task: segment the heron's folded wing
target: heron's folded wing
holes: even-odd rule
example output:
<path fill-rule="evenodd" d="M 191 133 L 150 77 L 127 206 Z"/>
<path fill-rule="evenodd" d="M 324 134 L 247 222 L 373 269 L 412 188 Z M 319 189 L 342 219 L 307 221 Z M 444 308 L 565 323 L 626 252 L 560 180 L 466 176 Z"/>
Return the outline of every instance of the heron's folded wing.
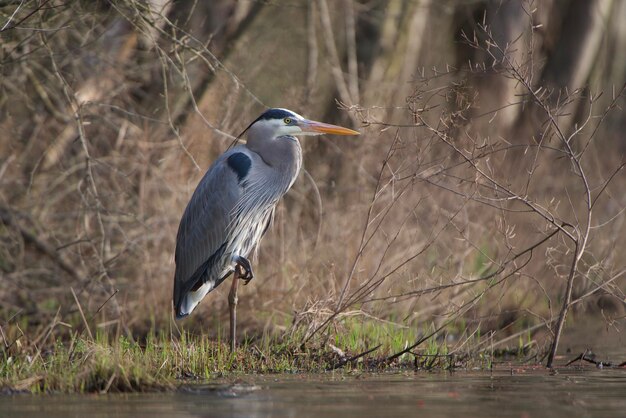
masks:
<path fill-rule="evenodd" d="M 178 230 L 175 256 L 176 266 L 174 290 L 174 303 L 178 304 L 183 297 L 194 287 L 198 278 L 194 273 L 202 266 L 209 262 L 213 263 L 218 262 L 220 257 L 215 257 L 211 260 L 212 256 L 222 248 L 227 239 L 227 231 L 233 209 L 241 195 L 242 191 L 237 174 L 227 165 L 228 154 L 224 154 L 211 166 L 198 185 L 184 212 Z M 220 280 L 216 277 L 208 279 Z M 206 266 L 210 271 L 211 266 Z"/>

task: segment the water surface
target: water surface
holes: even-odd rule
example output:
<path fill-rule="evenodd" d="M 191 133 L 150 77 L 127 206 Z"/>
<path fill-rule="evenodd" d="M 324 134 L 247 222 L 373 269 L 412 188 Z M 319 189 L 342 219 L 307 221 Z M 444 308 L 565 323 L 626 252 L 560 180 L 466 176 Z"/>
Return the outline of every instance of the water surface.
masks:
<path fill-rule="evenodd" d="M 568 370 L 553 374 L 543 369 L 535 370 L 516 369 L 511 371 L 435 373 L 421 372 L 345 375 L 339 374 L 279 376 L 247 376 L 237 382 L 182 387 L 179 391 L 171 393 L 112 395 L 55 395 L 41 396 L 19 395 L 0 397 L 0 417 L 151 417 L 336 417 L 340 418 L 365 417 L 512 417 L 519 418 L 542 417 L 626 417 L 626 369 Z"/>

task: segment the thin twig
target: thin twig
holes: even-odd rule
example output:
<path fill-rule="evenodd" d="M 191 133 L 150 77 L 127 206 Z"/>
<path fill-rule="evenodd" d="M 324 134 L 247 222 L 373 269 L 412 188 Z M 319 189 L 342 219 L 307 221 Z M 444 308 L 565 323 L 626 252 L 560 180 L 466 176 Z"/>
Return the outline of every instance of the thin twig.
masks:
<path fill-rule="evenodd" d="M 93 341 L 93 335 L 90 328 L 85 316 L 81 305 L 73 288 L 74 287 L 70 287 L 70 290 L 76 303 L 82 320 L 91 340 Z"/>

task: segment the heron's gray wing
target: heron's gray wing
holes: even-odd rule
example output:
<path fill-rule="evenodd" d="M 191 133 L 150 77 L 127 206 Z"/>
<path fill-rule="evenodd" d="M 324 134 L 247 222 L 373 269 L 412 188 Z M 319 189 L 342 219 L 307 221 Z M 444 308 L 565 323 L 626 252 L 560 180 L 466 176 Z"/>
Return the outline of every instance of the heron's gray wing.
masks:
<path fill-rule="evenodd" d="M 240 174 L 228 162 L 228 158 L 234 154 L 240 154 L 235 148 L 219 157 L 202 178 L 185 210 L 180 223 L 177 238 L 175 256 L 176 267 L 174 289 L 174 303 L 177 308 L 186 294 L 195 287 L 201 284 L 197 280 L 207 280 L 204 273 L 211 270 L 212 264 L 219 262 L 225 247 L 227 230 L 230 222 L 233 210 L 242 193 Z M 209 277 L 208 280 L 219 280 L 219 277 Z"/>

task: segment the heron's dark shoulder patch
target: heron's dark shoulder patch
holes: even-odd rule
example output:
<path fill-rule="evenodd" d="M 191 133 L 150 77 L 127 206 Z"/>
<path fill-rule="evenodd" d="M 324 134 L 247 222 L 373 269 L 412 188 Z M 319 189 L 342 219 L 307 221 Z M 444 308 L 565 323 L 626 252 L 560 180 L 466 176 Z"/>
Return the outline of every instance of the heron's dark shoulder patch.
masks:
<path fill-rule="evenodd" d="M 227 158 L 227 163 L 230 168 L 236 173 L 238 177 L 238 181 L 241 182 L 247 175 L 251 167 L 252 162 L 250 158 L 245 154 L 241 152 L 236 152 L 238 153 L 234 153 Z"/>

